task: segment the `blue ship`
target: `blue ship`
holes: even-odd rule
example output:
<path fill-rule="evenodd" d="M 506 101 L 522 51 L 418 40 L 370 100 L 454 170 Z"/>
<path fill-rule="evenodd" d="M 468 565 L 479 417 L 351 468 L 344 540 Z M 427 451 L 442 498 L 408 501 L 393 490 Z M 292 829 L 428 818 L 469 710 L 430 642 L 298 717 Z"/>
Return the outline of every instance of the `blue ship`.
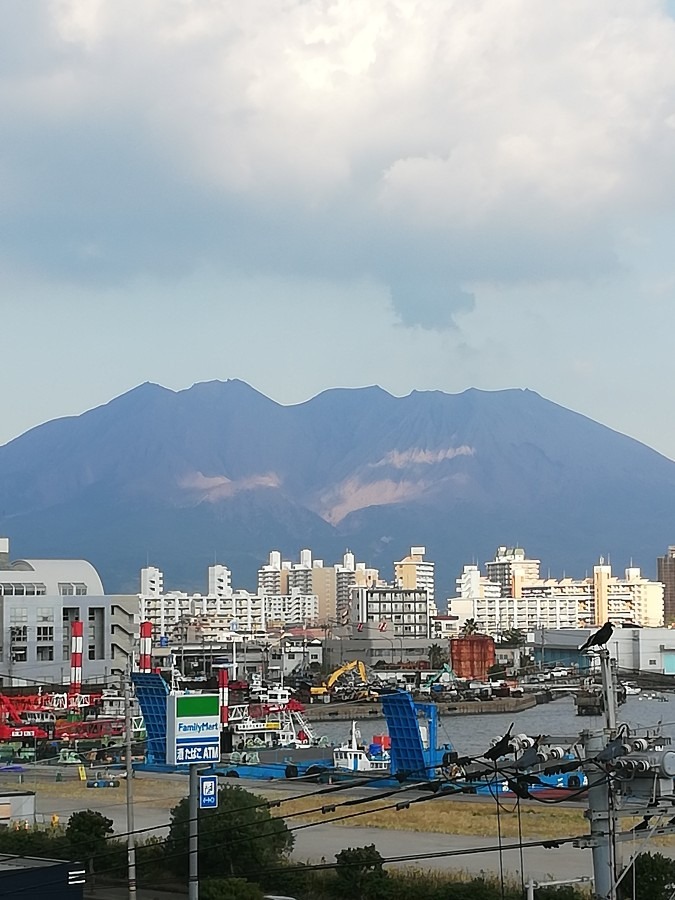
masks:
<path fill-rule="evenodd" d="M 336 768 L 332 754 L 319 755 L 322 748 L 307 748 L 300 750 L 280 749 L 227 755 L 228 759 L 211 767 L 211 771 L 226 777 L 264 780 L 313 779 L 331 781 L 365 775 L 364 781 L 379 785 L 434 782 L 434 789 L 452 792 L 457 790 L 484 795 L 511 794 L 521 789 L 535 793 L 565 790 L 580 791 L 587 782 L 574 757 L 569 756 L 547 767 L 547 771 L 529 779 L 525 773 L 513 771 L 512 777 L 501 773 L 514 767 L 507 761 L 500 762 L 500 773 L 491 770 L 491 763 L 462 759 L 450 742 L 438 744 L 438 709 L 435 703 L 415 702 L 408 691 L 396 691 L 382 695 L 381 700 L 391 744 L 388 752 L 389 772 L 384 774 L 380 765 L 369 780 L 367 773 Z M 136 674 L 132 676 L 147 731 L 147 758 L 141 768 L 154 771 L 176 771 L 166 760 L 167 725 L 166 716 L 166 698 L 170 688 L 158 674 Z"/>

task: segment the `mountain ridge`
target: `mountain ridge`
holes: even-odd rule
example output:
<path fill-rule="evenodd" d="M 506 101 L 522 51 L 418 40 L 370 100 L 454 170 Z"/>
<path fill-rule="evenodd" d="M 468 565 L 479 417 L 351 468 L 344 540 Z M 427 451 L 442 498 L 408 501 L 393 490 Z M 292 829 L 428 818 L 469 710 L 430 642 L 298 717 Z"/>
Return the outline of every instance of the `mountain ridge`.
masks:
<path fill-rule="evenodd" d="M 109 589 L 128 588 L 148 559 L 165 570 L 167 585 L 194 590 L 204 579 L 203 562 L 215 553 L 233 567 L 235 583 L 253 587 L 255 571 L 274 547 L 295 558 L 301 546 L 310 546 L 329 563 L 340 557 L 348 544 L 365 561 L 383 560 L 383 575 L 391 578 L 391 561 L 406 554 L 410 545 L 423 544 L 438 565 L 440 596 L 451 593 L 462 564 L 475 556 L 490 559 L 497 545 L 519 542 L 551 568 L 590 567 L 600 552 L 653 569 L 654 557 L 673 541 L 675 523 L 675 463 L 643 443 L 548 400 L 530 389 L 415 391 L 398 398 L 375 384 L 365 388 L 331 388 L 297 404 L 281 405 L 239 379 L 203 382 L 177 392 L 149 381 L 82 414 L 45 422 L 0 447 L 0 529 L 28 555 L 84 555 L 83 546 Z"/>

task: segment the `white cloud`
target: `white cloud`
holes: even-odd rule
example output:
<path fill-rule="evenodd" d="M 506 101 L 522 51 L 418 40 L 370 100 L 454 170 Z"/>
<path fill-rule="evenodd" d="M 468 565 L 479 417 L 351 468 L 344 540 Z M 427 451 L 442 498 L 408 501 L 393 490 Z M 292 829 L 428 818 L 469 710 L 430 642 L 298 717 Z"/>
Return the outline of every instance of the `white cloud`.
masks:
<path fill-rule="evenodd" d="M 675 26 L 662 2 L 623 0 L 550 4 L 535 0 L 299 0 L 223 3 L 219 0 L 55 0 L 29 7 L 41 21 L 40 40 L 0 83 L 0 111 L 8 129 L 0 159 L 0 191 L 7 219 L 20 220 L 9 250 L 23 266 L 60 269 L 72 276 L 113 278 L 219 261 L 229 270 L 338 278 L 371 277 L 389 286 L 403 322 L 442 325 L 454 309 L 468 308 L 470 283 L 593 276 L 612 269 L 615 230 L 634 216 L 672 208 L 675 197 Z M 23 21 L 16 19 L 17 33 L 6 27 L 5 42 L 17 41 Z"/>

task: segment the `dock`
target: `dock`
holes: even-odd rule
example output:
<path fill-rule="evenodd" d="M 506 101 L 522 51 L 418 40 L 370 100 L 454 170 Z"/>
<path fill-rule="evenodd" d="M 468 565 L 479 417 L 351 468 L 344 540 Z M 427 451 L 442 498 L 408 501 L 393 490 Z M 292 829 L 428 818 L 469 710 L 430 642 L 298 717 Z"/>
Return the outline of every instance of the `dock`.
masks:
<path fill-rule="evenodd" d="M 436 700 L 438 712 L 441 717 L 449 716 L 493 714 L 502 713 L 517 713 L 554 699 L 553 695 L 546 690 L 519 697 L 497 698 L 486 700 L 468 701 Z M 304 715 L 309 722 L 364 720 L 368 718 L 384 717 L 380 701 L 363 701 L 350 703 L 316 703 L 307 705 Z"/>

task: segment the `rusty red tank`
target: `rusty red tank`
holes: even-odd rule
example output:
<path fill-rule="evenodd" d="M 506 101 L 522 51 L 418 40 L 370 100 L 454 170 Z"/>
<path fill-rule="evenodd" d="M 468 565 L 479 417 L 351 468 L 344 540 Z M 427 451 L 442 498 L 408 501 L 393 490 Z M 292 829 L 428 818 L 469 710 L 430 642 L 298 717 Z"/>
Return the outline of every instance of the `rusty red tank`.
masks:
<path fill-rule="evenodd" d="M 450 639 L 450 648 L 452 668 L 458 677 L 473 680 L 486 681 L 488 676 L 488 670 L 494 665 L 496 660 L 494 639 L 486 635 L 473 634 Z"/>

